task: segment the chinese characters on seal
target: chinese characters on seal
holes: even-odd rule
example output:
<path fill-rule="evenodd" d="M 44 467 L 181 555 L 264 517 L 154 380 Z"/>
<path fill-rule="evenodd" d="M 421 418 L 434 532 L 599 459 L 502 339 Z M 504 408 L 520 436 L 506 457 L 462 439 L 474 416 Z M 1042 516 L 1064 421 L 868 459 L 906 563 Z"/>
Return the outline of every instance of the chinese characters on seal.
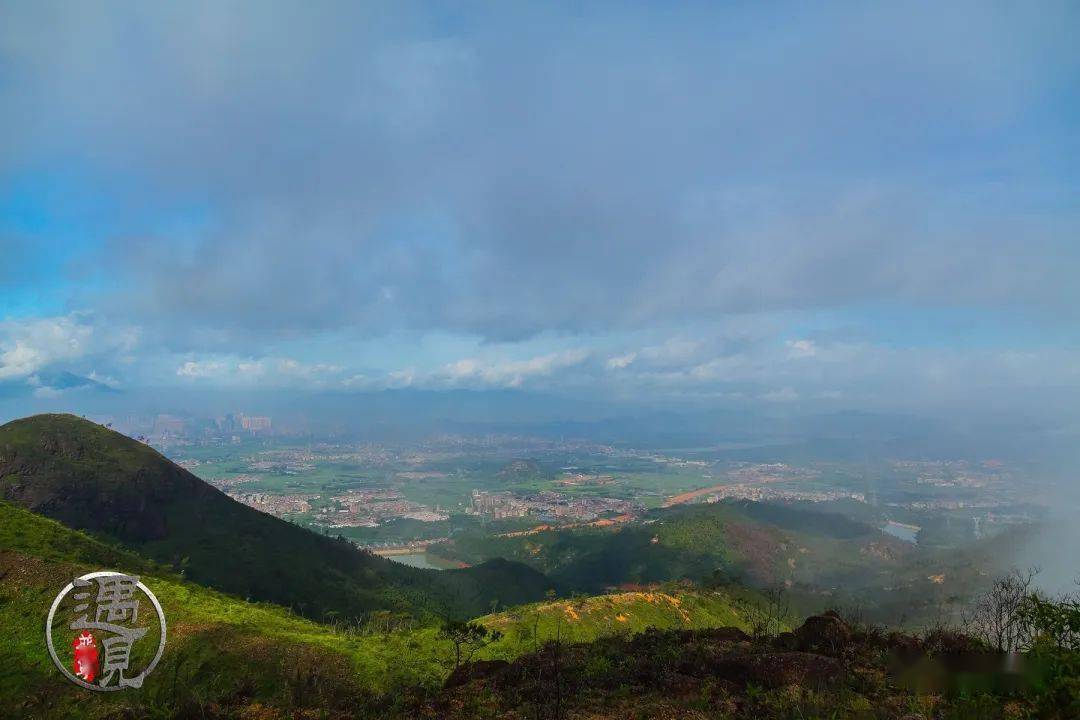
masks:
<path fill-rule="evenodd" d="M 46 626 L 46 639 L 51 657 L 58 668 L 68 679 L 85 688 L 98 691 L 111 691 L 139 687 L 161 659 L 166 640 L 166 622 L 159 601 L 137 576 L 102 570 L 73 579 L 56 597 L 50 609 Z M 61 658 L 60 649 L 70 654 L 70 661 Z M 62 642 L 59 638 L 69 638 L 71 642 Z"/>

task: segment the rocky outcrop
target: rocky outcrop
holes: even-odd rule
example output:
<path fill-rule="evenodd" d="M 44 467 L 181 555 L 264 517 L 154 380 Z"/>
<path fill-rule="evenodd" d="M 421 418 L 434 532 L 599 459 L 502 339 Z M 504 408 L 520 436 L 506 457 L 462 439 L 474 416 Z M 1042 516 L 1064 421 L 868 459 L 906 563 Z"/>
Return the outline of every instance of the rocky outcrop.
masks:
<path fill-rule="evenodd" d="M 851 628 L 837 615 L 831 612 L 822 615 L 818 615 L 807 618 L 803 625 L 794 631 L 796 646 L 799 651 L 836 655 L 851 641 L 852 635 Z"/>

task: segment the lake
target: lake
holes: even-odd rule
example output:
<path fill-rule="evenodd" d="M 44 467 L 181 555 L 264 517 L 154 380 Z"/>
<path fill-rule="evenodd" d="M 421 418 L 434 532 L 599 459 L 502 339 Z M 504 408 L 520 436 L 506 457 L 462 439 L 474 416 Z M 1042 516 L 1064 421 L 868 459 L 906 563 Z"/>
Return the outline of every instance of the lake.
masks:
<path fill-rule="evenodd" d="M 882 527 L 882 531 L 903 541 L 913 544 L 917 544 L 917 535 L 921 527 L 896 522 L 890 520 Z"/>

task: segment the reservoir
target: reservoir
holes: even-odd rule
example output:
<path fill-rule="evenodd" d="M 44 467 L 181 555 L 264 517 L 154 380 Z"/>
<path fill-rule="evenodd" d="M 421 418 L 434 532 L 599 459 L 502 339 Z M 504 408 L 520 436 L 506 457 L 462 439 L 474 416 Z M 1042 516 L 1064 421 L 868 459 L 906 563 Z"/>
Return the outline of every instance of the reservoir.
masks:
<path fill-rule="evenodd" d="M 917 535 L 921 527 L 897 522 L 889 520 L 882 528 L 882 531 L 903 541 L 913 544 L 917 544 Z"/>

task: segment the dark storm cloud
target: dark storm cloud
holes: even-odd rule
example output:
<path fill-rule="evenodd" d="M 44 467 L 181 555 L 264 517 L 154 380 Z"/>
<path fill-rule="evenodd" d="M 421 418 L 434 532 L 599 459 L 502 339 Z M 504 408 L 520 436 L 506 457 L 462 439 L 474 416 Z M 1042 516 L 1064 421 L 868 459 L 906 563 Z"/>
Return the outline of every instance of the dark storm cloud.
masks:
<path fill-rule="evenodd" d="M 1076 156 L 1077 60 L 1070 33 L 1079 18 L 1070 4 L 1023 5 L 784 6 L 656 7 L 494 5 L 467 11 L 438 5 L 208 2 L 182 5 L 29 3 L 5 6 L 0 41 L 3 75 L 0 161 L 4 174 L 60 162 L 72 164 L 123 208 L 199 208 L 206 222 L 182 238 L 149 220 L 132 221 L 99 257 L 104 273 L 118 285 L 103 309 L 153 328 L 170 344 L 211 346 L 331 330 L 439 329 L 510 340 L 548 330 L 576 332 L 644 327 L 726 314 L 878 302 L 1032 307 L 1042 314 L 1067 313 L 1077 304 L 1077 208 L 1067 200 L 1078 179 L 1062 154 Z"/>

